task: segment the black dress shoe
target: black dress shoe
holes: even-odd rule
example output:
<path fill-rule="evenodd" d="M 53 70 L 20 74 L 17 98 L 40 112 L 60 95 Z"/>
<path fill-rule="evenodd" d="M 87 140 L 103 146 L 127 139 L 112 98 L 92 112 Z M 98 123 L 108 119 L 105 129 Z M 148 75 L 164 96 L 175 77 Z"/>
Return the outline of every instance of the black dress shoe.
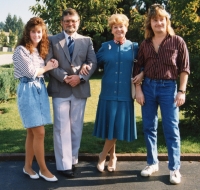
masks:
<path fill-rule="evenodd" d="M 74 172 L 76 169 L 75 165 L 72 165 L 72 171 Z"/>
<path fill-rule="evenodd" d="M 62 171 L 57 171 L 64 176 L 69 178 L 73 178 L 74 177 L 74 173 L 73 170 L 66 170 Z"/>

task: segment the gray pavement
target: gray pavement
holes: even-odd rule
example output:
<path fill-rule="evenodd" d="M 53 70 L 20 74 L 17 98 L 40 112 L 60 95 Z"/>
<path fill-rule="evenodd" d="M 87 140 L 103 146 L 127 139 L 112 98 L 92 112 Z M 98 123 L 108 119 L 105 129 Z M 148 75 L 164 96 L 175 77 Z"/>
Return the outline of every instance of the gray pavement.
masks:
<path fill-rule="evenodd" d="M 144 168 L 147 162 L 143 161 L 117 161 L 117 170 L 112 173 L 108 172 L 105 168 L 105 172 L 101 173 L 96 169 L 96 162 L 92 161 L 93 162 L 80 161 L 76 168 L 75 175 L 76 177 L 72 179 L 68 179 L 58 173 L 57 174 L 55 163 L 54 161 L 47 161 L 47 165 L 51 172 L 58 178 L 58 182 L 48 182 L 42 179 L 34 180 L 30 179 L 27 175 L 23 174 L 22 169 L 24 165 L 24 161 L 0 161 L 0 190 L 54 190 L 52 189 L 61 190 L 65 190 L 69 189 L 78 190 L 95 190 L 104 189 L 109 190 L 111 189 L 118 190 L 128 189 L 139 190 L 200 190 L 200 180 L 199 176 L 200 166 L 200 162 L 196 161 L 182 161 L 181 171 L 182 177 L 182 183 L 178 185 L 174 185 L 170 184 L 169 179 L 169 171 L 167 167 L 167 161 L 161 161 L 159 164 L 160 169 L 150 177 L 145 178 L 140 176 L 140 170 Z M 37 173 L 39 169 L 36 162 L 34 162 L 33 168 Z"/>
<path fill-rule="evenodd" d="M 12 56 L 14 54 L 2 54 L 4 55 L 0 55 L 0 65 L 10 64 L 13 63 Z"/>

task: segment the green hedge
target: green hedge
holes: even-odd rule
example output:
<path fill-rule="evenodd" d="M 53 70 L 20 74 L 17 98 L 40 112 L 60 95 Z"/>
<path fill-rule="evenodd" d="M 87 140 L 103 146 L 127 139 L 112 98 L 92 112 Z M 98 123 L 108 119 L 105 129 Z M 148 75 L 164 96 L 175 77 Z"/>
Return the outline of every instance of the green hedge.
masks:
<path fill-rule="evenodd" d="M 9 65 L 5 65 L 0 67 L 0 102 L 3 102 L 7 100 L 11 97 L 16 94 L 17 84 L 18 86 L 18 80 L 14 79 L 13 70 L 13 65 L 11 64 Z"/>

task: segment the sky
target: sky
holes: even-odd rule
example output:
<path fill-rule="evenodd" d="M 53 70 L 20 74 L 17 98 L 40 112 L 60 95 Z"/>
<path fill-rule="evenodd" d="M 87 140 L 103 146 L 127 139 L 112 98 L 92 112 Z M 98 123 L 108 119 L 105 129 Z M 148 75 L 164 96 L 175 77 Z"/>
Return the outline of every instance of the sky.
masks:
<path fill-rule="evenodd" d="M 6 23 L 5 22 L 5 21 L 9 13 L 10 13 L 13 19 L 14 14 L 15 16 L 16 14 L 17 18 L 21 17 L 22 21 L 26 24 L 29 19 L 34 16 L 29 9 L 30 6 L 34 6 L 36 4 L 36 0 L 0 0 L 0 22 Z"/>

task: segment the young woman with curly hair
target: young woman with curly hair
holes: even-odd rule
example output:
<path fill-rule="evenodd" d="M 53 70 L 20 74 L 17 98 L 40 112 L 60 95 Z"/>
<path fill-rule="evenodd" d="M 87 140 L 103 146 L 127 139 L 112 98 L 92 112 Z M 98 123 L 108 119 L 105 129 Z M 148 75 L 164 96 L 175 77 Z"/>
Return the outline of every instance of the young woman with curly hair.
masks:
<path fill-rule="evenodd" d="M 46 27 L 44 21 L 38 17 L 34 17 L 29 20 L 25 26 L 22 38 L 17 45 L 13 55 L 14 69 L 14 77 L 20 80 L 17 91 L 17 97 L 18 109 L 24 126 L 27 130 L 27 133 L 25 147 L 25 165 L 23 169 L 24 174 L 28 175 L 32 179 L 37 179 L 41 177 L 48 181 L 57 181 L 57 179 L 48 169 L 45 162 L 44 140 L 45 134 L 45 130 L 44 125 L 52 123 L 50 113 L 50 109 L 48 97 L 43 74 L 47 71 L 58 67 L 58 63 L 56 59 L 51 59 L 45 66 L 44 59 L 48 52 L 49 43 L 47 33 Z M 35 156 L 40 169 L 39 172 L 39 176 L 32 168 L 32 164 L 34 156 Z"/>

